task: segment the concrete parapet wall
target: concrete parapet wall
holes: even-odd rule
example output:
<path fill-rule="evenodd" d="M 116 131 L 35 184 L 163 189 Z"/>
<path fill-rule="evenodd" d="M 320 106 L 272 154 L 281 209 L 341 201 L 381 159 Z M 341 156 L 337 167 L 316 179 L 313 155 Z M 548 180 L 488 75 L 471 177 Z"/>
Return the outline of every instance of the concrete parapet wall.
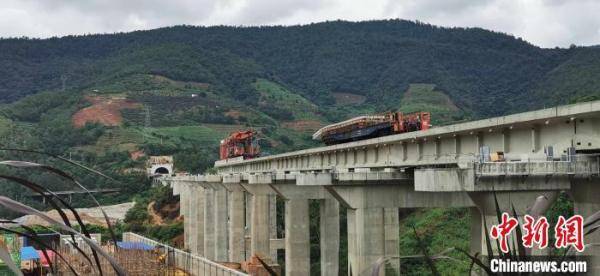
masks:
<path fill-rule="evenodd" d="M 540 191 L 557 190 L 569 190 L 571 187 L 571 182 L 568 176 L 530 176 L 526 177 L 478 177 L 473 191 L 512 191 L 516 192 L 521 191 L 532 191 L 536 190 Z"/>
<path fill-rule="evenodd" d="M 296 185 L 301 186 L 310 186 L 321 185 L 319 186 L 327 185 L 331 185 L 333 182 L 333 177 L 331 173 L 306 173 L 304 174 L 300 174 L 296 176 Z"/>
<path fill-rule="evenodd" d="M 358 186 L 348 185 L 336 186 L 332 188 L 351 208 L 419 208 L 442 207 L 473 207 L 473 203 L 466 192 L 423 192 L 415 191 L 413 185 L 408 184 L 406 185 L 364 185 Z"/>
<path fill-rule="evenodd" d="M 376 181 L 404 180 L 411 180 L 413 179 L 406 174 L 401 172 L 379 171 L 358 172 L 349 172 L 337 173 L 334 175 L 336 182 L 340 183 L 341 182 L 353 182 Z"/>
<path fill-rule="evenodd" d="M 270 174 L 257 174 L 253 175 L 248 175 L 248 183 L 251 184 L 271 184 L 273 181 L 273 176 Z"/>
<path fill-rule="evenodd" d="M 414 175 L 415 191 L 438 192 L 447 192 L 470 191 L 474 191 L 475 178 L 473 169 L 445 168 L 429 168 L 425 169 L 419 169 L 415 170 Z"/>
<path fill-rule="evenodd" d="M 240 183 L 241 181 L 241 176 L 238 174 L 229 174 L 227 175 L 223 175 L 222 178 L 223 183 Z"/>
<path fill-rule="evenodd" d="M 222 182 L 223 179 L 221 175 L 207 174 L 209 175 L 204 175 L 204 181 L 207 182 L 213 182 L 218 183 Z"/>

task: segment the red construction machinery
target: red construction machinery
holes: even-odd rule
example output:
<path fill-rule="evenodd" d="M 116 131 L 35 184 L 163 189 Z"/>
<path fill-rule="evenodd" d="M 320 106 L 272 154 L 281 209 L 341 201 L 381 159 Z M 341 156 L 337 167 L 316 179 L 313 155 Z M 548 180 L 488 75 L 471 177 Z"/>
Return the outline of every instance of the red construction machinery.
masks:
<path fill-rule="evenodd" d="M 243 157 L 243 159 L 249 159 L 259 157 L 260 151 L 256 138 L 256 132 L 252 130 L 248 130 L 244 131 L 239 131 L 231 133 L 230 136 L 221 141 L 220 146 L 220 160 L 231 158 L 239 157 Z"/>
<path fill-rule="evenodd" d="M 329 125 L 322 128 L 313 135 L 313 139 L 322 141 L 328 145 L 337 144 L 366 139 L 388 135 L 429 129 L 431 120 L 429 112 L 419 112 L 404 114 L 400 112 L 389 112 L 381 114 L 356 117 L 345 121 Z"/>

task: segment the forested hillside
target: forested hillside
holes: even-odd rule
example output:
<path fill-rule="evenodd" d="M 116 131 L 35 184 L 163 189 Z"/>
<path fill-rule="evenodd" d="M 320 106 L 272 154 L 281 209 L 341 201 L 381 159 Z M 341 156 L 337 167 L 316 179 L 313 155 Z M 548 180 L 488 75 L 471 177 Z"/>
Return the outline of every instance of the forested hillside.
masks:
<path fill-rule="evenodd" d="M 478 116 L 487 116 L 543 106 L 542 102 L 532 101 L 532 89 L 551 90 L 560 82 L 555 74 L 567 74 L 582 61 L 597 65 L 597 59 L 581 58 L 598 55 L 596 48 L 542 49 L 514 37 L 481 29 L 445 28 L 399 20 L 354 23 L 340 21 L 288 27 L 199 27 L 181 26 L 129 33 L 55 38 L 43 40 L 19 39 L 0 39 L 0 93 L 2 102 L 12 102 L 26 95 L 41 91 L 62 89 L 63 81 L 67 88 L 81 89 L 133 74 L 156 74 L 180 81 L 191 81 L 211 84 L 216 91 L 244 104 L 255 105 L 260 98 L 250 84 L 260 78 L 275 81 L 321 106 L 334 102 L 332 92 L 347 92 L 368 96 L 367 102 L 382 110 L 399 105 L 401 96 L 410 83 L 432 83 L 444 91 L 462 108 Z M 518 106 L 513 99 L 523 101 Z M 591 81 L 588 75 L 582 82 Z"/>

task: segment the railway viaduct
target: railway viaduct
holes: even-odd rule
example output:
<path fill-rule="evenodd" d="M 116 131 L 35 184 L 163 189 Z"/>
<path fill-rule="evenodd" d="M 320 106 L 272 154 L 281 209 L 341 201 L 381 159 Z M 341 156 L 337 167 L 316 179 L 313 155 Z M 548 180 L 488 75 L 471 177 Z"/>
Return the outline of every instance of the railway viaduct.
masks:
<path fill-rule="evenodd" d="M 399 245 L 399 208 L 460 207 L 470 208 L 474 218 L 471 227 L 471 252 L 485 252 L 483 218 L 495 223 L 494 191 L 497 195 L 502 211 L 508 211 L 513 204 L 519 214 L 525 214 L 541 194 L 550 205 L 560 191 L 567 191 L 574 200 L 575 213 L 587 217 L 600 209 L 599 153 L 600 149 L 600 101 L 564 106 L 452 125 L 432 128 L 426 131 L 413 132 L 336 145 L 303 150 L 248 160 L 224 160 L 214 163 L 218 173 L 214 175 L 183 175 L 163 178 L 181 197 L 181 209 L 185 219 L 185 244 L 193 252 L 217 261 L 241 262 L 253 254 L 273 257 L 276 249 L 285 248 L 285 275 L 308 275 L 310 270 L 309 225 L 309 200 L 318 200 L 320 204 L 321 275 L 337 275 L 340 234 L 340 205 L 347 211 L 348 251 L 349 269 L 353 275 L 371 275 L 375 263 L 379 260 L 402 254 Z M 275 199 L 284 200 L 285 233 L 280 238 L 275 231 Z M 600 250 L 589 246 L 584 253 L 595 257 L 594 271 L 598 271 Z M 488 152 L 504 152 L 505 162 L 490 162 Z M 600 242 L 600 232 L 585 238 L 586 244 Z M 399 261 L 391 257 L 391 268 L 398 269 Z"/>

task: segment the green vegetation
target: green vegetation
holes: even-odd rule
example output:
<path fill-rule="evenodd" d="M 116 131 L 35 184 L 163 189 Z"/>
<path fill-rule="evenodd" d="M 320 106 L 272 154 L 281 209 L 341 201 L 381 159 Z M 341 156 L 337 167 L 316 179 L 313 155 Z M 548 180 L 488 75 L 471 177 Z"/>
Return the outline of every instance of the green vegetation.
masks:
<path fill-rule="evenodd" d="M 417 233 L 427 248 L 429 254 L 434 255 L 439 254 L 450 248 L 460 248 L 468 251 L 470 240 L 470 217 L 469 210 L 465 208 L 433 208 L 435 209 L 419 210 L 411 213 L 401 220 L 400 235 L 400 256 L 421 255 L 423 254 L 419 248 L 412 227 L 415 227 Z M 468 274 L 469 268 L 469 261 L 464 254 L 457 251 L 453 251 L 447 255 L 462 261 L 442 260 L 436 262 L 436 267 L 441 275 L 463 275 Z M 402 271 L 408 275 L 422 275 L 431 273 L 423 258 L 416 259 L 404 259 L 401 261 Z"/>
<path fill-rule="evenodd" d="M 104 130 L 102 135 L 98 138 L 95 144 L 88 145 L 77 147 L 74 149 L 84 152 L 92 153 L 101 156 L 110 151 L 114 151 L 123 152 L 136 150 L 136 145 L 143 143 L 144 139 L 144 134 L 139 130 L 132 128 L 126 128 L 116 127 Z"/>
<path fill-rule="evenodd" d="M 335 104 L 338 105 L 355 105 L 364 103 L 366 99 L 366 97 L 362 95 L 352 93 L 336 92 L 332 92 L 332 95 L 335 99 Z"/>
<path fill-rule="evenodd" d="M 248 108 L 257 107 L 261 94 L 251 85 L 259 79 L 272 81 L 299 95 L 322 108 L 335 102 L 332 92 L 340 91 L 366 96 L 366 104 L 373 104 L 377 110 L 389 108 L 412 83 L 432 83 L 458 106 L 475 117 L 498 115 L 520 110 L 542 107 L 546 101 L 529 92 L 538 89 L 551 90 L 561 84 L 559 75 L 570 75 L 568 85 L 574 89 L 556 89 L 556 103 L 564 103 L 568 99 L 559 97 L 575 91 L 582 93 L 597 90 L 598 86 L 593 73 L 577 73 L 595 68 L 599 49 L 577 47 L 570 49 L 541 49 L 514 37 L 477 28 L 443 28 L 421 23 L 399 20 L 386 20 L 355 23 L 339 21 L 291 27 L 202 27 L 180 26 L 126 34 L 77 36 L 42 40 L 18 39 L 0 39 L 0 91 L 3 102 L 12 102 L 25 96 L 43 91 L 57 90 L 61 84 L 61 76 L 67 76 L 67 89 L 86 88 L 87 92 L 96 89 L 103 94 L 126 90 L 147 92 L 161 89 L 161 85 L 174 86 L 181 90 L 203 91 L 217 95 L 221 101 L 230 100 Z M 153 81 L 152 89 L 141 88 L 145 77 Z M 119 84 L 113 82 L 135 75 L 137 80 Z M 581 89 L 574 88 L 578 83 L 583 85 Z"/>
<path fill-rule="evenodd" d="M 167 140 L 166 142 L 172 142 L 175 146 L 185 141 L 189 141 L 202 144 L 218 144 L 221 138 L 223 138 L 222 134 L 210 128 L 203 126 L 179 126 L 177 127 L 149 128 L 144 130 L 150 135 L 150 139 L 157 139 L 159 138 Z M 150 140 L 156 142 L 156 140 Z"/>
<path fill-rule="evenodd" d="M 7 135 L 9 135 L 9 131 L 11 127 L 11 120 L 8 119 L 3 117 L 0 117 L 0 136 Z"/>
<path fill-rule="evenodd" d="M 279 84 L 263 79 L 258 79 L 253 85 L 260 94 L 260 97 L 258 103 L 261 110 L 275 119 L 283 121 L 302 120 L 318 120 L 319 118 L 317 114 L 318 107 L 303 97 L 290 91 Z"/>
<path fill-rule="evenodd" d="M 455 122 L 464 118 L 464 113 L 451 101 L 449 97 L 442 92 L 435 89 L 435 84 L 410 84 L 401 101 L 399 111 L 410 112 L 429 111 L 432 115 L 432 121 L 435 126 L 444 123 Z"/>
<path fill-rule="evenodd" d="M 600 78 L 597 77 L 600 72 L 600 48 L 577 48 L 568 50 L 573 53 L 573 57 L 550 72 L 539 82 L 533 92 L 537 99 L 542 100 L 546 106 L 550 106 L 572 102 L 595 100 L 600 98 Z M 523 97 L 518 97 L 514 103 L 515 103 Z"/>

